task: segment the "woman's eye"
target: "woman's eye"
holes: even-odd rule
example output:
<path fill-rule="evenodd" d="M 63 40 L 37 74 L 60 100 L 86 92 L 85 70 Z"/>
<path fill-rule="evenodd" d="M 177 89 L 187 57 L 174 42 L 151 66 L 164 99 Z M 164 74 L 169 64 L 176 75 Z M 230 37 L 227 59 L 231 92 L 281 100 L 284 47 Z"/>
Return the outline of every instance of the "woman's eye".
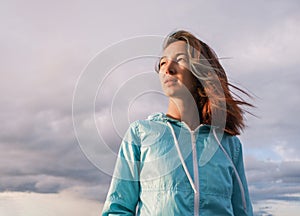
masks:
<path fill-rule="evenodd" d="M 184 57 L 181 57 L 176 60 L 178 61 L 186 61 L 188 60 Z"/>
<path fill-rule="evenodd" d="M 161 61 L 159 64 L 160 67 L 164 65 L 166 62 L 165 61 Z"/>
<path fill-rule="evenodd" d="M 177 62 L 187 62 L 187 59 L 185 57 L 181 57 L 177 59 Z"/>

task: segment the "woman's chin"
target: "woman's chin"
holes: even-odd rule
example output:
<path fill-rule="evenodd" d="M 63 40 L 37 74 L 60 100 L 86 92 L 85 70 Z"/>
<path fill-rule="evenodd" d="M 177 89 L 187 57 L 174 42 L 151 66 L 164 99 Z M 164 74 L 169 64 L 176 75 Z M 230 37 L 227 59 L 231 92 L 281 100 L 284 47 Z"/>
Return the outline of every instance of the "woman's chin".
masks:
<path fill-rule="evenodd" d="M 188 98 L 192 96 L 191 92 L 184 88 L 185 89 L 166 88 L 168 89 L 164 89 L 163 91 L 165 95 L 165 96 L 169 97 L 184 98 Z"/>
<path fill-rule="evenodd" d="M 169 89 L 164 89 L 164 92 L 165 96 L 170 97 L 172 97 L 176 95 L 176 91 L 173 89 L 167 88 Z"/>

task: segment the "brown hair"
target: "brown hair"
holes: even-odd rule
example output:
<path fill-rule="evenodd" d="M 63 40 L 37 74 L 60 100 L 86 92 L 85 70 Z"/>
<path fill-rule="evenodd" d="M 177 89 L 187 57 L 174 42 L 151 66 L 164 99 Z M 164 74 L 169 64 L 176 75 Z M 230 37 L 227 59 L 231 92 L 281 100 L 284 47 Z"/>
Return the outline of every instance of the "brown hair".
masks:
<path fill-rule="evenodd" d="M 193 95 L 197 104 L 199 112 L 199 117 L 202 124 L 213 124 L 221 127 L 226 132 L 232 135 L 238 135 L 245 126 L 243 116 L 245 110 L 240 107 L 242 105 L 253 107 L 253 105 L 245 101 L 240 96 L 230 91 L 229 86 L 242 93 L 250 97 L 248 93 L 241 89 L 229 83 L 225 71 L 221 65 L 215 52 L 205 43 L 197 38 L 192 34 L 184 30 L 180 30 L 170 34 L 166 39 L 162 49 L 164 49 L 172 43 L 179 40 L 187 43 L 190 64 L 192 73 L 195 77 L 196 85 L 197 87 Z M 233 97 L 234 94 L 237 97 Z M 213 120 L 217 119 L 217 121 Z"/>

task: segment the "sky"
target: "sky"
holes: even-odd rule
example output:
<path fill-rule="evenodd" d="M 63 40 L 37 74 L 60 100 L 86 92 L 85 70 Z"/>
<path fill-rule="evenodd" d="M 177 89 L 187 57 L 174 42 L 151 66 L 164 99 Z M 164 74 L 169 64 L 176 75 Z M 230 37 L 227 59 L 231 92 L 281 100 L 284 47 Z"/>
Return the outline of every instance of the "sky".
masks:
<path fill-rule="evenodd" d="M 0 74 L 0 215 L 12 216 L 59 215 L 100 215 L 109 185 L 117 150 L 128 125 L 136 119 L 146 118 L 151 112 L 166 111 L 167 102 L 160 89 L 154 69 L 163 37 L 175 30 L 184 29 L 193 33 L 212 47 L 219 56 L 230 81 L 253 94 L 253 99 L 248 100 L 257 107 L 250 110 L 254 115 L 246 115 L 246 128 L 240 138 L 243 144 L 245 166 L 251 197 L 256 215 L 289 216 L 297 215 L 300 210 L 300 168 L 299 127 L 300 83 L 298 51 L 300 47 L 300 3 L 296 0 L 283 1 L 271 0 L 245 2 L 239 1 L 168 1 L 85 1 L 81 0 L 45 1 L 30 0 L 26 1 L 0 1 L 0 55 L 1 59 Z"/>

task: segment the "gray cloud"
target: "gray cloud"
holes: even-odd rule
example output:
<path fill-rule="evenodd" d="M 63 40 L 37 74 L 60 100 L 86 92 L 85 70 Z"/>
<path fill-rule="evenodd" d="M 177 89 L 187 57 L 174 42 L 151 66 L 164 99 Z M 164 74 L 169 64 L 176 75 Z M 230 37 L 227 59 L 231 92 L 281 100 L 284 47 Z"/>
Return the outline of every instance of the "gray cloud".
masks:
<path fill-rule="evenodd" d="M 0 93 L 0 153 L 1 191 L 30 191 L 46 193 L 74 190 L 86 197 L 103 201 L 111 178 L 89 162 L 76 140 L 72 122 L 72 102 L 73 92 L 80 74 L 88 63 L 97 53 L 113 43 L 129 37 L 145 34 L 165 35 L 171 31 L 182 27 L 192 31 L 213 47 L 220 57 L 232 57 L 222 61 L 231 81 L 248 89 L 257 96 L 253 102 L 258 108 L 250 110 L 260 118 L 247 116 L 249 126 L 241 137 L 244 146 L 245 160 L 251 193 L 255 202 L 270 199 L 288 200 L 292 197 L 297 200 L 300 190 L 299 185 L 299 122 L 298 108 L 300 104 L 299 95 L 299 65 L 297 53 L 300 47 L 299 31 L 299 4 L 297 0 L 285 2 L 281 1 L 256 1 L 245 4 L 232 1 L 202 2 L 195 1 L 189 4 L 182 2 L 173 2 L 171 9 L 169 4 L 160 2 L 138 3 L 134 7 L 122 2 L 119 8 L 111 4 L 63 1 L 59 3 L 28 1 L 24 3 L 17 1 L 2 2 L 0 9 L 1 38 Z M 121 84 L 128 82 L 127 78 L 139 73 L 153 70 L 150 61 L 134 61 L 121 66 L 116 71 L 117 77 L 113 76 L 106 86 L 104 93 L 96 98 L 96 121 L 113 153 L 117 151 L 123 133 L 129 123 L 137 119 L 144 118 L 153 111 L 165 111 L 166 99 L 151 93 L 136 98 L 126 113 L 128 121 L 122 122 L 118 131 L 111 131 L 113 125 L 110 115 L 111 98 Z M 106 158 L 99 147 L 99 157 L 113 168 L 115 158 Z M 82 118 L 85 118 L 85 110 L 81 109 Z M 119 103 L 123 92 L 119 89 Z M 89 126 L 88 122 L 79 127 Z M 270 211 L 262 208 L 261 211 Z"/>

